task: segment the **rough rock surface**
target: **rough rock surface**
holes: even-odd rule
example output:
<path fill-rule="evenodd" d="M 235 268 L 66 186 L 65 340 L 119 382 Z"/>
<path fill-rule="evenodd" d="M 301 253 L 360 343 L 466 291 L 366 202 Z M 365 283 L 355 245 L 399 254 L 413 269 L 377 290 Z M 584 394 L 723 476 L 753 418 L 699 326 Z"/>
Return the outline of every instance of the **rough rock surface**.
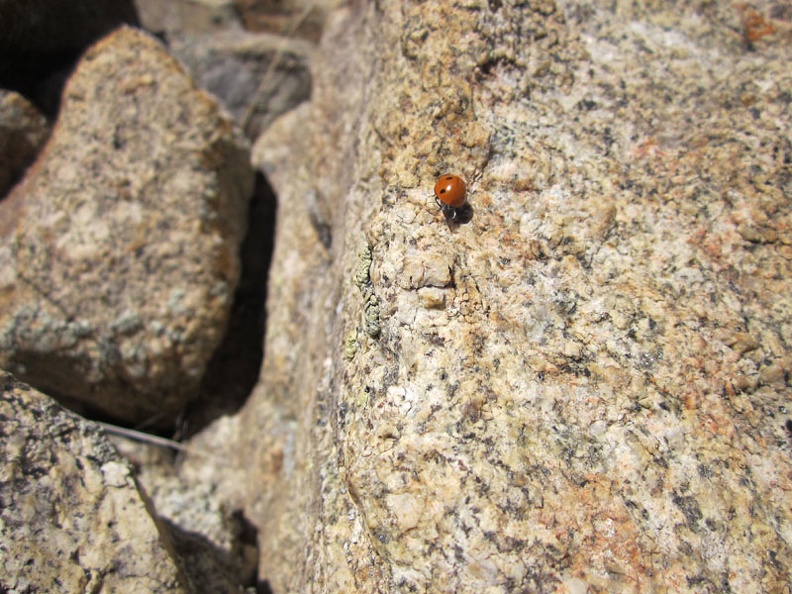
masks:
<path fill-rule="evenodd" d="M 0 200 L 22 176 L 25 170 L 34 160 L 49 133 L 49 127 L 45 117 L 28 101 L 17 93 L 0 89 Z"/>
<path fill-rule="evenodd" d="M 256 550 L 242 541 L 245 532 L 235 511 L 217 497 L 215 483 L 207 478 L 206 472 L 192 480 L 184 480 L 180 456 L 158 444 L 152 444 L 112 434 L 112 442 L 136 470 L 135 480 L 145 492 L 160 521 L 167 529 L 192 591 L 211 593 L 242 593 L 242 580 L 255 584 Z M 202 451 L 199 439 L 190 447 L 190 451 L 197 453 L 195 457 L 196 466 L 222 466 L 226 452 L 220 453 L 215 449 Z"/>
<path fill-rule="evenodd" d="M 0 505 L 0 592 L 186 592 L 184 575 L 171 557 L 167 535 L 150 516 L 148 504 L 139 492 L 129 467 L 97 427 L 64 410 L 48 397 L 15 380 L 8 373 L 0 372 Z"/>
<path fill-rule="evenodd" d="M 232 0 L 170 0 L 166 3 L 159 0 L 135 0 L 136 8 L 142 25 L 146 30 L 169 39 L 183 35 L 199 35 L 229 29 L 241 29 L 240 20 Z"/>
<path fill-rule="evenodd" d="M 253 160 L 268 172 L 281 199 L 272 276 L 263 381 L 242 414 L 239 452 L 249 476 L 249 514 L 260 527 L 261 573 L 275 592 L 789 592 L 792 560 L 792 290 L 792 202 L 789 15 L 775 4 L 685 3 L 556 3 L 550 0 L 445 3 L 384 0 L 349 7 L 332 18 L 316 65 L 312 104 L 279 120 L 257 143 Z M 473 217 L 467 225 L 448 226 L 430 196 L 436 176 L 449 171 L 468 178 Z"/>
<path fill-rule="evenodd" d="M 204 88 L 220 98 L 238 122 L 243 123 L 249 136 L 254 138 L 278 116 L 310 97 L 311 77 L 308 68 L 308 61 L 315 48 L 314 44 L 296 39 L 287 39 L 266 33 L 254 34 L 242 31 L 232 30 L 209 35 L 184 37 L 171 40 L 170 50 L 187 65 L 196 81 Z"/>
<path fill-rule="evenodd" d="M 122 24 L 134 25 L 138 23 L 132 0 L 29 0 L 22 2 L 15 0 L 0 0 L 0 87 L 16 90 L 32 101 L 50 117 L 54 119 L 65 80 L 80 54 L 89 46 Z"/>
<path fill-rule="evenodd" d="M 196 391 L 207 362 L 223 335 L 239 273 L 238 248 L 246 229 L 247 206 L 254 182 L 246 143 L 215 99 L 195 87 L 191 79 L 155 39 L 131 28 L 121 28 L 87 51 L 65 89 L 62 111 L 48 144 L 25 178 L 0 205 L 0 365 L 53 396 L 87 404 L 113 416 L 135 422 L 154 419 L 161 424 L 173 418 Z"/>
<path fill-rule="evenodd" d="M 270 0 L 234 0 L 234 4 L 246 29 L 253 31 L 266 32 L 318 41 L 321 35 L 325 18 L 328 12 L 342 4 L 344 0 L 289 0 L 274 2 Z"/>

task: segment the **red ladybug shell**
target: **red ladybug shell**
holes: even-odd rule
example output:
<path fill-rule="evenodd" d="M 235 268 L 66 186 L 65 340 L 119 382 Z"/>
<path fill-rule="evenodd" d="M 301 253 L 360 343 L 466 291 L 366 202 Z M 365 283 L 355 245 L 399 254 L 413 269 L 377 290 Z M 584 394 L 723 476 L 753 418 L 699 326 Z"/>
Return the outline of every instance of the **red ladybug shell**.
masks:
<path fill-rule="evenodd" d="M 464 181 L 459 176 L 447 174 L 440 177 L 437 181 L 434 189 L 437 199 L 445 205 L 449 207 L 457 209 L 462 207 L 465 203 L 466 199 L 466 186 Z"/>

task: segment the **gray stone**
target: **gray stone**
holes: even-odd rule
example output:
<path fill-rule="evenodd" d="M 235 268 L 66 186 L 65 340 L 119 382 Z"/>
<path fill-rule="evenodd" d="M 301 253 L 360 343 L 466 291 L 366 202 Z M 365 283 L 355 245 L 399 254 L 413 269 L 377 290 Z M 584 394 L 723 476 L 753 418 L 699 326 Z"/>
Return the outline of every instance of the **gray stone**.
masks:
<path fill-rule="evenodd" d="M 166 37 L 169 39 L 183 35 L 201 35 L 231 28 L 240 28 L 241 24 L 233 0 L 170 0 L 166 3 L 159 0 L 134 0 L 140 18 L 141 24 L 147 30 Z"/>
<path fill-rule="evenodd" d="M 0 207 L 0 363 L 29 383 L 71 403 L 82 403 L 129 422 L 169 423 L 196 392 L 206 364 L 223 335 L 240 272 L 238 248 L 246 230 L 247 207 L 253 180 L 247 144 L 216 100 L 194 86 L 192 80 L 156 40 L 139 31 L 124 27 L 100 42 L 86 53 L 65 89 L 61 114 L 49 141 L 36 163 Z"/>
<path fill-rule="evenodd" d="M 12 91 L 0 90 L 0 200 L 22 176 L 27 167 L 33 162 L 49 133 L 49 126 L 45 118 L 32 104 L 19 94 Z"/>
<path fill-rule="evenodd" d="M 13 379 L 11 375 L 0 371 L 0 506 L 0 589 L 4 592 L 187 592 L 185 577 L 170 554 L 171 546 L 168 535 L 149 514 L 149 506 L 137 488 L 129 466 L 119 455 L 98 427 L 61 408 L 50 398 Z"/>
<path fill-rule="evenodd" d="M 195 79 L 202 87 L 216 95 L 239 122 L 243 123 L 249 136 L 254 138 L 277 117 L 310 97 L 311 79 L 308 64 L 315 49 L 314 44 L 297 39 L 290 39 L 265 33 L 255 34 L 237 30 L 232 30 L 200 36 L 181 36 L 171 40 L 171 48 L 174 54 L 187 65 Z"/>
<path fill-rule="evenodd" d="M 248 514 L 260 526 L 261 574 L 276 592 L 659 592 L 788 591 L 792 553 L 792 478 L 789 364 L 792 347 L 790 122 L 791 56 L 782 19 L 769 2 L 747 9 L 725 3 L 616 3 L 611 11 L 596 3 L 514 2 L 412 3 L 384 0 L 341 10 L 329 19 L 317 61 L 311 104 L 276 121 L 254 148 L 254 163 L 266 171 L 279 195 L 278 238 L 271 276 L 266 352 L 260 385 L 242 413 L 237 454 L 248 473 Z M 464 225 L 447 224 L 431 196 L 434 180 L 447 172 L 467 178 L 473 217 Z M 369 332 L 371 298 L 376 300 L 378 333 Z M 759 17 L 774 26 L 774 33 L 760 34 Z"/>
<path fill-rule="evenodd" d="M 342 4 L 344 0 L 289 0 L 274 2 L 270 0 L 234 0 L 234 4 L 246 29 L 259 32 L 267 32 L 285 36 L 302 38 L 311 40 L 315 42 L 319 40 L 327 14 Z"/>
<path fill-rule="evenodd" d="M 120 429 L 114 428 L 112 440 L 122 455 L 137 469 L 136 479 L 149 498 L 160 522 L 167 528 L 192 592 L 232 593 L 239 594 L 244 590 L 240 582 L 255 583 L 256 551 L 240 541 L 243 530 L 233 508 L 222 502 L 218 496 L 216 486 L 212 480 L 206 480 L 206 472 L 192 480 L 184 480 L 181 461 L 161 444 L 153 444 L 146 441 L 134 441 L 118 435 Z M 198 443 L 185 446 L 195 454 L 196 462 L 202 467 L 223 466 L 222 457 L 215 448 L 205 452 Z M 248 556 L 252 561 L 252 566 L 248 566 Z M 142 440 L 145 436 L 135 436 Z"/>

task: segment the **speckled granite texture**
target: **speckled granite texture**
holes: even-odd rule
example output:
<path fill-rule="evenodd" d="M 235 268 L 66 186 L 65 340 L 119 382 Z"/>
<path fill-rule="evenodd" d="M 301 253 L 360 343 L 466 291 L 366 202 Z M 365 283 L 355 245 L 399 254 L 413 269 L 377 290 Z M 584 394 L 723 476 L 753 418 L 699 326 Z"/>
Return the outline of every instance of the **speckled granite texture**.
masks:
<path fill-rule="evenodd" d="M 36 155 L 49 134 L 49 126 L 44 116 L 27 100 L 17 93 L 0 89 L 0 197 L 4 196 L 10 189 L 22 176 L 25 170 L 35 159 Z"/>
<path fill-rule="evenodd" d="M 248 474 L 248 512 L 261 527 L 261 573 L 276 592 L 789 592 L 792 551 L 792 420 L 789 377 L 792 361 L 792 228 L 791 57 L 788 12 L 777 4 L 677 3 L 666 12 L 662 4 L 526 1 L 407 2 L 386 0 L 349 7 L 332 18 L 316 65 L 313 103 L 279 121 L 257 143 L 253 160 L 268 173 L 280 197 L 277 249 L 271 277 L 269 326 L 262 382 L 242 415 L 239 450 Z M 468 179 L 474 218 L 466 225 L 448 226 L 430 195 L 436 177 L 449 171 Z"/>
<path fill-rule="evenodd" d="M 83 56 L 65 89 L 61 111 L 49 141 L 21 181 L 0 204 L 0 365 L 34 386 L 77 406 L 87 405 L 113 418 L 168 426 L 196 394 L 207 363 L 224 334 L 240 273 L 239 246 L 246 231 L 247 206 L 254 186 L 248 144 L 215 99 L 197 87 L 187 73 L 154 37 L 125 26 L 98 42 Z"/>
<path fill-rule="evenodd" d="M 192 591 L 178 561 L 174 559 L 168 532 L 151 516 L 149 503 L 139 491 L 129 464 L 122 459 L 98 427 L 63 409 L 49 397 L 16 380 L 6 372 L 0 372 L 0 579 L 0 591 L 11 593 L 34 592 L 134 592 L 185 594 Z"/>

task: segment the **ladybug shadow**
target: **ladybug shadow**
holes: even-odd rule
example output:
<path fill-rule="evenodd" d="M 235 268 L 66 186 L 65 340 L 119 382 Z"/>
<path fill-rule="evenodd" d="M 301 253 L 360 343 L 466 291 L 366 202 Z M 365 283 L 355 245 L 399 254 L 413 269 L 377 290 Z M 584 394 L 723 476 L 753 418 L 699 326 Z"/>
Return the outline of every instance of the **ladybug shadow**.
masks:
<path fill-rule="evenodd" d="M 467 224 L 472 220 L 475 211 L 469 203 L 465 203 L 462 207 L 450 209 L 451 208 L 443 209 L 443 211 L 446 221 L 450 228 L 455 228 Z"/>

